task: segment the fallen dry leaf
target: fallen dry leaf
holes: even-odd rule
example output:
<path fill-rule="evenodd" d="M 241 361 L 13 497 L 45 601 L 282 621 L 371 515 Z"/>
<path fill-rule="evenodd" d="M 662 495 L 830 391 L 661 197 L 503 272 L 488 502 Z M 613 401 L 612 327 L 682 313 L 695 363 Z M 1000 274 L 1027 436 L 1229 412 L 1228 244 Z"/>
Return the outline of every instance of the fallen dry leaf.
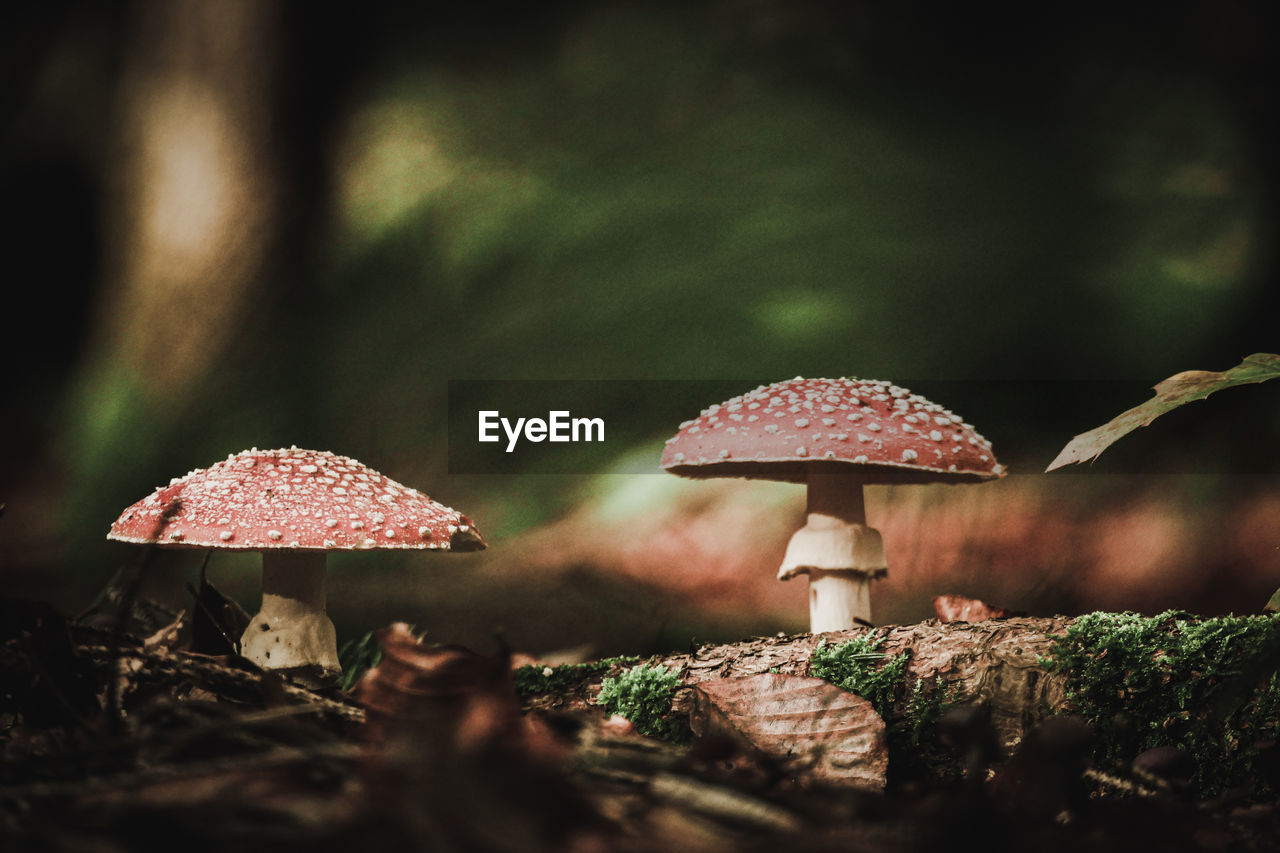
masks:
<path fill-rule="evenodd" d="M 486 657 L 459 646 L 423 644 L 406 623 L 395 623 L 377 634 L 383 654 L 379 664 L 365 673 L 356 691 L 356 698 L 367 710 L 366 734 L 375 740 L 382 739 L 387 728 L 410 725 L 434 732 L 441 738 L 450 740 L 482 722 L 499 737 L 502 731 L 519 729 L 520 716 L 506 656 Z"/>
<path fill-rule="evenodd" d="M 772 673 L 712 680 L 694 685 L 695 701 L 690 725 L 697 736 L 719 735 L 729 737 L 781 764 L 787 771 L 818 782 L 844 785 L 871 791 L 884 790 L 888 759 L 884 722 L 866 700 L 818 678 Z"/>
<path fill-rule="evenodd" d="M 1093 460 L 1118 439 L 1138 428 L 1148 425 L 1161 415 L 1192 401 L 1203 399 L 1216 391 L 1243 384 L 1257 383 L 1280 377 L 1280 354 L 1257 353 L 1246 357 L 1239 365 L 1223 372 L 1195 370 L 1181 372 L 1157 384 L 1153 398 L 1125 412 L 1103 425 L 1074 437 L 1047 468 L 1046 472 L 1071 464 Z"/>
<path fill-rule="evenodd" d="M 934 598 L 933 603 L 938 620 L 943 623 L 956 622 L 978 622 L 994 618 L 1005 618 L 1015 614 L 1004 608 L 989 605 L 982 601 L 957 595 L 942 595 Z"/>
<path fill-rule="evenodd" d="M 1264 607 L 1265 612 L 1280 612 L 1280 589 L 1277 589 Z"/>

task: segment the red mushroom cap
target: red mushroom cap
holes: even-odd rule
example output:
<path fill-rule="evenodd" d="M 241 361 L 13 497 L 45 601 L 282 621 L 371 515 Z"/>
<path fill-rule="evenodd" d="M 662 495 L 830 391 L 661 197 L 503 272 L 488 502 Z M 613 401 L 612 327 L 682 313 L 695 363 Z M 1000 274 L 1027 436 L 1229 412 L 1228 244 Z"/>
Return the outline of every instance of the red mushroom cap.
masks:
<path fill-rule="evenodd" d="M 486 547 L 470 518 L 345 456 L 296 448 L 244 451 L 205 469 L 193 471 L 127 508 L 111 528 L 108 539 L 180 547 L 252 551 L 275 549 L 306 550 L 430 549 L 469 551 Z"/>
<path fill-rule="evenodd" d="M 886 381 L 850 379 L 797 379 L 761 387 L 703 411 L 699 417 L 681 425 L 680 431 L 666 443 L 660 467 L 683 477 L 738 477 L 803 482 L 812 470 L 849 471 L 855 466 L 865 483 L 973 482 L 1003 477 L 1006 469 L 996 462 L 990 443 L 951 411 Z"/>

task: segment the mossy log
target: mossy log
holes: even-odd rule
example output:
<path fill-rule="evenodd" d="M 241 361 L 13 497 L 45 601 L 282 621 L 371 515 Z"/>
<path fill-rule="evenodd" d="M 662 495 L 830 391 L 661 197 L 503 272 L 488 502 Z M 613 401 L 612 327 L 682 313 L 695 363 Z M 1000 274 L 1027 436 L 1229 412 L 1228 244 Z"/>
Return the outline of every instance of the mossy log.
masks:
<path fill-rule="evenodd" d="M 927 621 L 912 625 L 859 628 L 836 632 L 748 639 L 736 643 L 704 645 L 688 652 L 654 657 L 647 662 L 678 671 L 684 688 L 676 692 L 674 710 L 686 713 L 692 702 L 691 686 L 705 680 L 771 672 L 809 675 L 809 656 L 822 641 L 832 646 L 853 637 L 867 636 L 880 642 L 877 648 L 888 659 L 905 652 L 909 655 L 906 677 L 910 689 L 902 691 L 904 698 L 914 693 L 916 683 L 925 698 L 945 696 L 948 703 L 961 703 L 983 699 L 990 705 L 996 733 L 1004 746 L 1014 746 L 1037 721 L 1066 707 L 1067 673 L 1047 669 L 1042 661 L 1050 656 L 1055 636 L 1061 636 L 1074 621 L 1071 617 L 1030 618 L 1020 617 L 971 623 Z M 601 679 L 600 667 L 583 667 L 581 679 L 564 678 L 573 670 L 558 667 L 555 688 L 526 698 L 527 709 L 585 709 L 591 704 Z M 910 713 L 905 698 L 894 705 L 894 717 Z"/>

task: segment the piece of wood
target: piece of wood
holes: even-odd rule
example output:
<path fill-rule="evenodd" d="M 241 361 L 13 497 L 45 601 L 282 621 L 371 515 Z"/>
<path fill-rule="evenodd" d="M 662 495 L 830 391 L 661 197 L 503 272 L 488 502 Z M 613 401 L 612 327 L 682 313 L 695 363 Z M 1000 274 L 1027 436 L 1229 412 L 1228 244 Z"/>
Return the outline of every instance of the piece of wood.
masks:
<path fill-rule="evenodd" d="M 868 633 L 880 640 L 879 650 L 889 657 L 905 652 L 911 654 L 906 676 L 913 684 L 918 681 L 927 695 L 942 690 L 953 702 L 988 701 L 998 739 L 1005 748 L 1015 746 L 1035 723 L 1065 706 L 1067 674 L 1047 671 L 1039 661 L 1050 654 L 1054 635 L 1062 635 L 1073 621 L 1072 617 L 1023 617 L 970 623 L 960 622 L 941 624 L 934 619 L 911 625 L 858 629 L 827 633 L 750 639 L 736 643 L 703 645 L 692 652 L 655 657 L 648 662 L 679 671 L 685 687 L 675 697 L 674 710 L 688 714 L 693 702 L 690 687 L 711 679 L 776 672 L 807 677 L 809 656 L 821 641 L 832 645 Z M 598 675 L 561 691 L 532 697 L 527 703 L 529 708 L 577 710 L 588 709 L 598 688 Z M 888 724 L 906 713 L 906 707 L 895 707 Z"/>
<path fill-rule="evenodd" d="M 805 781 L 841 785 L 872 791 L 884 790 L 889 758 L 884 722 L 868 701 L 818 678 L 771 673 L 705 681 L 694 686 L 690 725 L 696 736 L 720 735 L 728 738 L 778 764 L 786 772 Z"/>

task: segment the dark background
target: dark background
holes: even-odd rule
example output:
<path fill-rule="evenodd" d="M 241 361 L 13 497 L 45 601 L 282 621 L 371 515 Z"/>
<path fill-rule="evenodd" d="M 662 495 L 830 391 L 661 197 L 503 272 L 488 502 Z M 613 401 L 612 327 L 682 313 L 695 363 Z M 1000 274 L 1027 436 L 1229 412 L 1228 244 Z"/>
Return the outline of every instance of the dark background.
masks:
<path fill-rule="evenodd" d="M 1093 507 L 1129 506 L 1135 493 L 1191 494 L 1195 513 L 1235 517 L 1235 503 L 1274 493 L 1280 409 L 1269 385 L 1230 391 L 1163 420 L 1089 469 L 1111 485 L 1036 475 L 1070 437 L 1145 399 L 1155 381 L 1187 368 L 1225 369 L 1253 351 L 1276 351 L 1274 9 L 1267 2 L 1026 5 L 838 2 L 580 3 L 446 6 L 240 0 L 118 3 L 14 3 L 0 32 L 0 188 L 4 274 L 0 564 L 8 588 L 77 608 L 132 552 L 102 539 L 112 518 L 161 482 L 250 446 L 303 446 L 349 454 L 472 515 L 496 548 L 619 492 L 608 478 L 449 475 L 447 437 L 450 380 L 772 381 L 800 374 L 890 378 L 937 399 L 979 426 L 1035 495 L 1084 491 Z M 498 553 L 493 563 L 335 561 L 341 578 L 369 571 L 386 587 L 330 609 L 347 632 L 393 614 L 406 584 L 482 636 L 523 608 L 519 560 Z M 680 417 L 631 409 L 605 390 L 590 404 L 636 439 L 625 460 L 609 445 L 581 468 L 608 472 L 657 454 L 679 421 L 721 398 L 694 400 Z M 1100 602 L 1089 591 L 1053 586 L 1035 601 L 1050 610 Z M 222 576 L 253 605 L 252 561 L 230 558 Z M 609 560 L 597 554 L 572 589 L 611 588 Z M 464 576 L 481 569 L 512 583 L 479 594 Z M 1211 607 L 1247 608 L 1266 578 Z M 1123 478 L 1140 473 L 1199 477 L 1173 486 Z M 443 605 L 427 579 L 438 578 L 461 598 Z M 569 596 L 560 576 L 546 581 L 545 597 Z M 191 555 L 177 556 L 175 578 L 191 575 Z M 889 612 L 919 618 L 918 602 Z M 591 592 L 580 607 L 608 611 Z M 569 630 L 538 641 L 572 643 Z"/>

